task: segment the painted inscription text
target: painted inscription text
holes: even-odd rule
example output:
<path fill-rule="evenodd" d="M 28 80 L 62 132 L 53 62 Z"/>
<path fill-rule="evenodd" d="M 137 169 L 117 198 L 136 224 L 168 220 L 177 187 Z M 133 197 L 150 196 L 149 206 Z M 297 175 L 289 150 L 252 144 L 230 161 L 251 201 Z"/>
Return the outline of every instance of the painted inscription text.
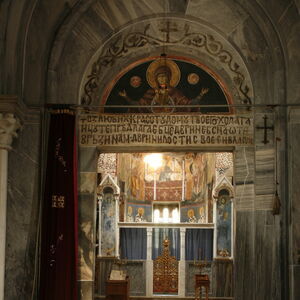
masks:
<path fill-rule="evenodd" d="M 98 115 L 94 114 L 86 114 L 79 117 L 80 144 L 83 146 L 143 146 L 147 145 L 170 146 L 220 146 L 249 145 L 253 144 L 253 120 L 250 116 L 222 115 L 169 115 L 153 114 L 149 115 L 143 114 L 130 115 L 125 114 L 119 115 L 102 114 Z"/>

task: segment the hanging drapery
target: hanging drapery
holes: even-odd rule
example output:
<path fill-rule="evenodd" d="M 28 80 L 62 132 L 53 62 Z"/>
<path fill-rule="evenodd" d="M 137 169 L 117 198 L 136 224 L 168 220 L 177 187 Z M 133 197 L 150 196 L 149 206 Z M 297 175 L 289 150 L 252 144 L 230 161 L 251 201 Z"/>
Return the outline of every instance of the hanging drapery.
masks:
<path fill-rule="evenodd" d="M 145 228 L 120 228 L 120 255 L 122 259 L 134 259 L 138 260 L 140 259 L 145 260 L 146 258 L 147 246 L 147 233 Z"/>
<path fill-rule="evenodd" d="M 48 144 L 48 152 L 42 218 L 41 254 L 40 275 L 40 282 L 39 299 L 46 300 L 73 300 L 77 299 L 77 290 L 76 286 L 77 276 L 77 176 L 77 165 L 75 125 L 75 116 L 65 112 L 51 113 Z"/>
<path fill-rule="evenodd" d="M 213 257 L 213 229 L 187 229 L 186 232 L 186 260 L 206 260 L 211 261 Z"/>
<path fill-rule="evenodd" d="M 163 241 L 167 238 L 170 242 L 169 248 L 170 252 L 170 255 L 175 257 L 178 261 L 180 258 L 180 233 L 179 228 L 154 228 L 153 230 L 152 243 L 153 247 L 152 252 L 152 259 L 154 260 L 163 253 Z"/>

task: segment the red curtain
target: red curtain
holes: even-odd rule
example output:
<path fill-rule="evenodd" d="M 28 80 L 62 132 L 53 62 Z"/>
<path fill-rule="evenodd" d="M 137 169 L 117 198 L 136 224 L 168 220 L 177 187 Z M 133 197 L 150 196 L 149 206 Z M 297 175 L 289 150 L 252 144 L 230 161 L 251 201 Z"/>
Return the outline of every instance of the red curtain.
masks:
<path fill-rule="evenodd" d="M 77 299 L 77 248 L 78 244 L 77 237 L 77 166 L 75 122 L 75 116 L 68 113 L 51 114 L 49 133 L 47 164 L 43 205 L 42 222 L 41 253 L 40 278 L 39 300 L 73 300 Z"/>

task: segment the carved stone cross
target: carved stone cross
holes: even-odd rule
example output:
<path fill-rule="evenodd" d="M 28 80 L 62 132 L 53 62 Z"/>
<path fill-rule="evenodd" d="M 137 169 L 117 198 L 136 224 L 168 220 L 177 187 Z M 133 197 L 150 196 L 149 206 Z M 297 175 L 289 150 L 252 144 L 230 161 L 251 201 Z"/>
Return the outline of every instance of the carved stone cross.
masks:
<path fill-rule="evenodd" d="M 267 138 L 267 132 L 268 128 L 270 130 L 274 130 L 274 126 L 273 125 L 271 126 L 267 126 L 267 122 L 268 118 L 266 114 L 263 118 L 264 120 L 264 126 L 257 126 L 256 129 L 264 129 L 264 140 L 262 142 L 265 144 L 269 143 L 269 140 Z"/>
<path fill-rule="evenodd" d="M 169 43 L 170 41 L 170 33 L 175 32 L 179 31 L 178 30 L 176 24 L 173 23 L 168 20 L 168 22 L 167 20 L 164 24 L 163 23 L 164 27 L 160 29 L 160 31 L 166 33 L 166 41 L 164 42 Z"/>

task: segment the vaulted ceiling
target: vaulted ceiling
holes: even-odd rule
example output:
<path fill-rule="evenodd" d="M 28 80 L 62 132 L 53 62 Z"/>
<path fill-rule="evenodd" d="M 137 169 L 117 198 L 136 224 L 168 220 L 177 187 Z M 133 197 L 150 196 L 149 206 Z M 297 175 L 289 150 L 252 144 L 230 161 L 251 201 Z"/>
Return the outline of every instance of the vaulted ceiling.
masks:
<path fill-rule="evenodd" d="M 299 52 L 300 38 L 298 33 L 300 28 L 299 13 L 299 1 L 235 0 L 151 0 L 92 0 L 80 1 L 36 0 L 20 1 L 2 1 L 0 34 L 1 40 L 0 56 L 2 68 L 0 78 L 0 94 L 17 94 L 27 105 L 39 106 L 45 103 L 66 103 L 92 105 L 97 105 L 107 84 L 119 71 L 136 60 L 159 54 L 163 51 L 169 54 L 195 59 L 215 72 L 229 88 L 236 103 L 279 103 L 299 100 L 300 88 L 296 78 L 299 73 Z"/>

